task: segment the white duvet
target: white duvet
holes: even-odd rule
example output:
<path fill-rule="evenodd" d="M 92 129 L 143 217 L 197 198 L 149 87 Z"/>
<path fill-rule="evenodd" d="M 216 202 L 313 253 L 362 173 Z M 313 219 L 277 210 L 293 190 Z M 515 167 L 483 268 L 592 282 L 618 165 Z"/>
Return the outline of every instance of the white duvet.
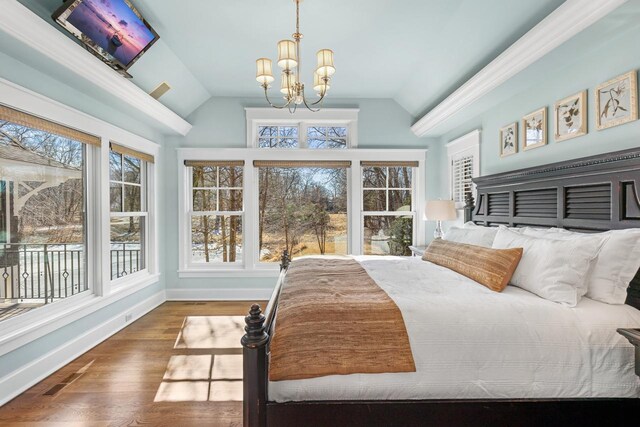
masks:
<path fill-rule="evenodd" d="M 501 293 L 496 293 L 450 270 L 415 258 L 375 257 L 355 257 L 378 284 L 397 304 L 403 315 L 416 365 L 416 372 L 404 373 L 336 375 L 311 379 L 269 382 L 269 401 L 344 400 L 463 399 L 606 397 L 640 397 L 640 379 L 634 374 L 634 348 L 615 329 L 622 327 L 640 327 L 640 312 L 629 305 L 611 305 L 584 298 L 574 309 L 549 301 L 510 285 Z"/>

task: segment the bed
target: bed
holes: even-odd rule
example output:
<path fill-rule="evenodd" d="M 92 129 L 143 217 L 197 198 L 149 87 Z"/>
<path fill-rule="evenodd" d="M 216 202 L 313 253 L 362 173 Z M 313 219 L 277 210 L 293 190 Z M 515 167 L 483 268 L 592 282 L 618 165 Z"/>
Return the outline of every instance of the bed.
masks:
<path fill-rule="evenodd" d="M 242 341 L 244 348 L 244 422 L 246 426 L 328 425 L 522 425 L 596 423 L 620 424 L 640 408 L 640 381 L 634 374 L 634 348 L 614 331 L 618 328 L 640 327 L 640 274 L 630 283 L 626 305 L 611 305 L 585 298 L 574 308 L 563 307 L 510 285 L 501 293 L 493 292 L 452 271 L 417 259 L 355 257 L 359 263 L 400 308 L 411 342 L 417 372 L 335 375 L 301 380 L 269 381 L 269 348 L 289 259 L 284 258 L 280 280 L 264 313 L 255 304 L 246 319 L 246 333 Z M 640 227 L 640 149 L 620 152 L 475 179 L 478 203 L 469 196 L 464 216 L 480 225 L 559 227 L 586 232 Z M 492 345 L 495 336 L 500 336 L 499 345 Z M 424 277 L 435 278 L 425 284 Z"/>

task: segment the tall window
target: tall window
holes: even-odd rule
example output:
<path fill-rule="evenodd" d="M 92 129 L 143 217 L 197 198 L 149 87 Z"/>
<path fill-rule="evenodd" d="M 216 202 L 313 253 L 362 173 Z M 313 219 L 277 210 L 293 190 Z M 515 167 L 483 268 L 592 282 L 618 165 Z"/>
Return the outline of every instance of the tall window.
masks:
<path fill-rule="evenodd" d="M 189 167 L 191 183 L 191 207 L 190 211 L 191 235 L 191 263 L 241 263 L 243 250 L 243 173 L 244 161 L 205 162 L 189 161 L 184 164 Z"/>
<path fill-rule="evenodd" d="M 452 188 L 452 198 L 457 203 L 464 203 L 466 194 L 472 191 L 473 187 L 472 179 L 473 175 L 474 155 L 467 155 L 455 158 L 451 160 L 452 180 L 451 186 Z"/>
<path fill-rule="evenodd" d="M 147 261 L 146 253 L 148 209 L 147 204 L 147 163 L 153 163 L 154 157 L 117 144 L 111 143 L 109 169 L 110 179 L 110 271 L 111 279 L 120 278 L 145 269 Z"/>
<path fill-rule="evenodd" d="M 362 161 L 363 191 L 363 253 L 370 255 L 410 255 L 409 246 L 413 243 L 416 212 L 414 200 L 413 182 L 414 168 L 418 166 L 418 162 L 366 162 Z"/>
<path fill-rule="evenodd" d="M 88 151 L 91 145 L 99 146 L 101 139 L 0 105 L 0 284 L 0 304 L 17 304 L 18 309 L 26 309 L 19 303 L 29 303 L 28 308 L 62 299 L 88 290 L 87 272 L 86 177 Z M 0 312 L 0 319 L 12 313 Z"/>
<path fill-rule="evenodd" d="M 275 161 L 254 161 L 259 173 L 259 262 L 279 262 L 284 249 L 288 250 L 291 256 L 298 256 L 316 254 L 348 254 L 347 171 L 352 162 L 305 161 L 301 162 Z"/>
<path fill-rule="evenodd" d="M 466 194 L 474 191 L 472 178 L 479 176 L 480 144 L 480 131 L 476 130 L 446 144 L 449 166 L 449 182 L 451 198 L 456 203 L 456 207 L 460 209 L 464 206 Z"/>

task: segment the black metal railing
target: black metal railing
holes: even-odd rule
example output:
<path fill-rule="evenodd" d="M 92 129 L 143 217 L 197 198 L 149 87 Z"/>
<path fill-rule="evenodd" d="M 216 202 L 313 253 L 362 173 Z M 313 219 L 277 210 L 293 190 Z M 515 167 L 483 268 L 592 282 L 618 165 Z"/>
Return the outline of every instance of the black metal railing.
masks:
<path fill-rule="evenodd" d="M 122 277 L 136 272 L 145 267 L 144 266 L 142 260 L 142 252 L 138 243 L 111 243 L 110 259 L 111 261 L 111 278 L 114 279 Z"/>

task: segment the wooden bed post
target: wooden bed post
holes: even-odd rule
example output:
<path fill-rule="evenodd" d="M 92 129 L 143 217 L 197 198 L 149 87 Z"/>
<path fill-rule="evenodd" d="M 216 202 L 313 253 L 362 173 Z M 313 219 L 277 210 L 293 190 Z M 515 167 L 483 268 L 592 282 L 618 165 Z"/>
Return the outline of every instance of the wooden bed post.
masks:
<path fill-rule="evenodd" d="M 473 196 L 471 192 L 466 192 L 465 195 L 464 217 L 464 222 L 472 221 L 472 216 L 475 206 L 474 200 Z"/>
<path fill-rule="evenodd" d="M 245 318 L 245 334 L 240 341 L 243 347 L 243 423 L 244 427 L 266 427 L 267 372 L 266 365 L 266 346 L 269 338 L 264 326 L 265 318 L 258 304 L 253 304 L 249 313 Z"/>

